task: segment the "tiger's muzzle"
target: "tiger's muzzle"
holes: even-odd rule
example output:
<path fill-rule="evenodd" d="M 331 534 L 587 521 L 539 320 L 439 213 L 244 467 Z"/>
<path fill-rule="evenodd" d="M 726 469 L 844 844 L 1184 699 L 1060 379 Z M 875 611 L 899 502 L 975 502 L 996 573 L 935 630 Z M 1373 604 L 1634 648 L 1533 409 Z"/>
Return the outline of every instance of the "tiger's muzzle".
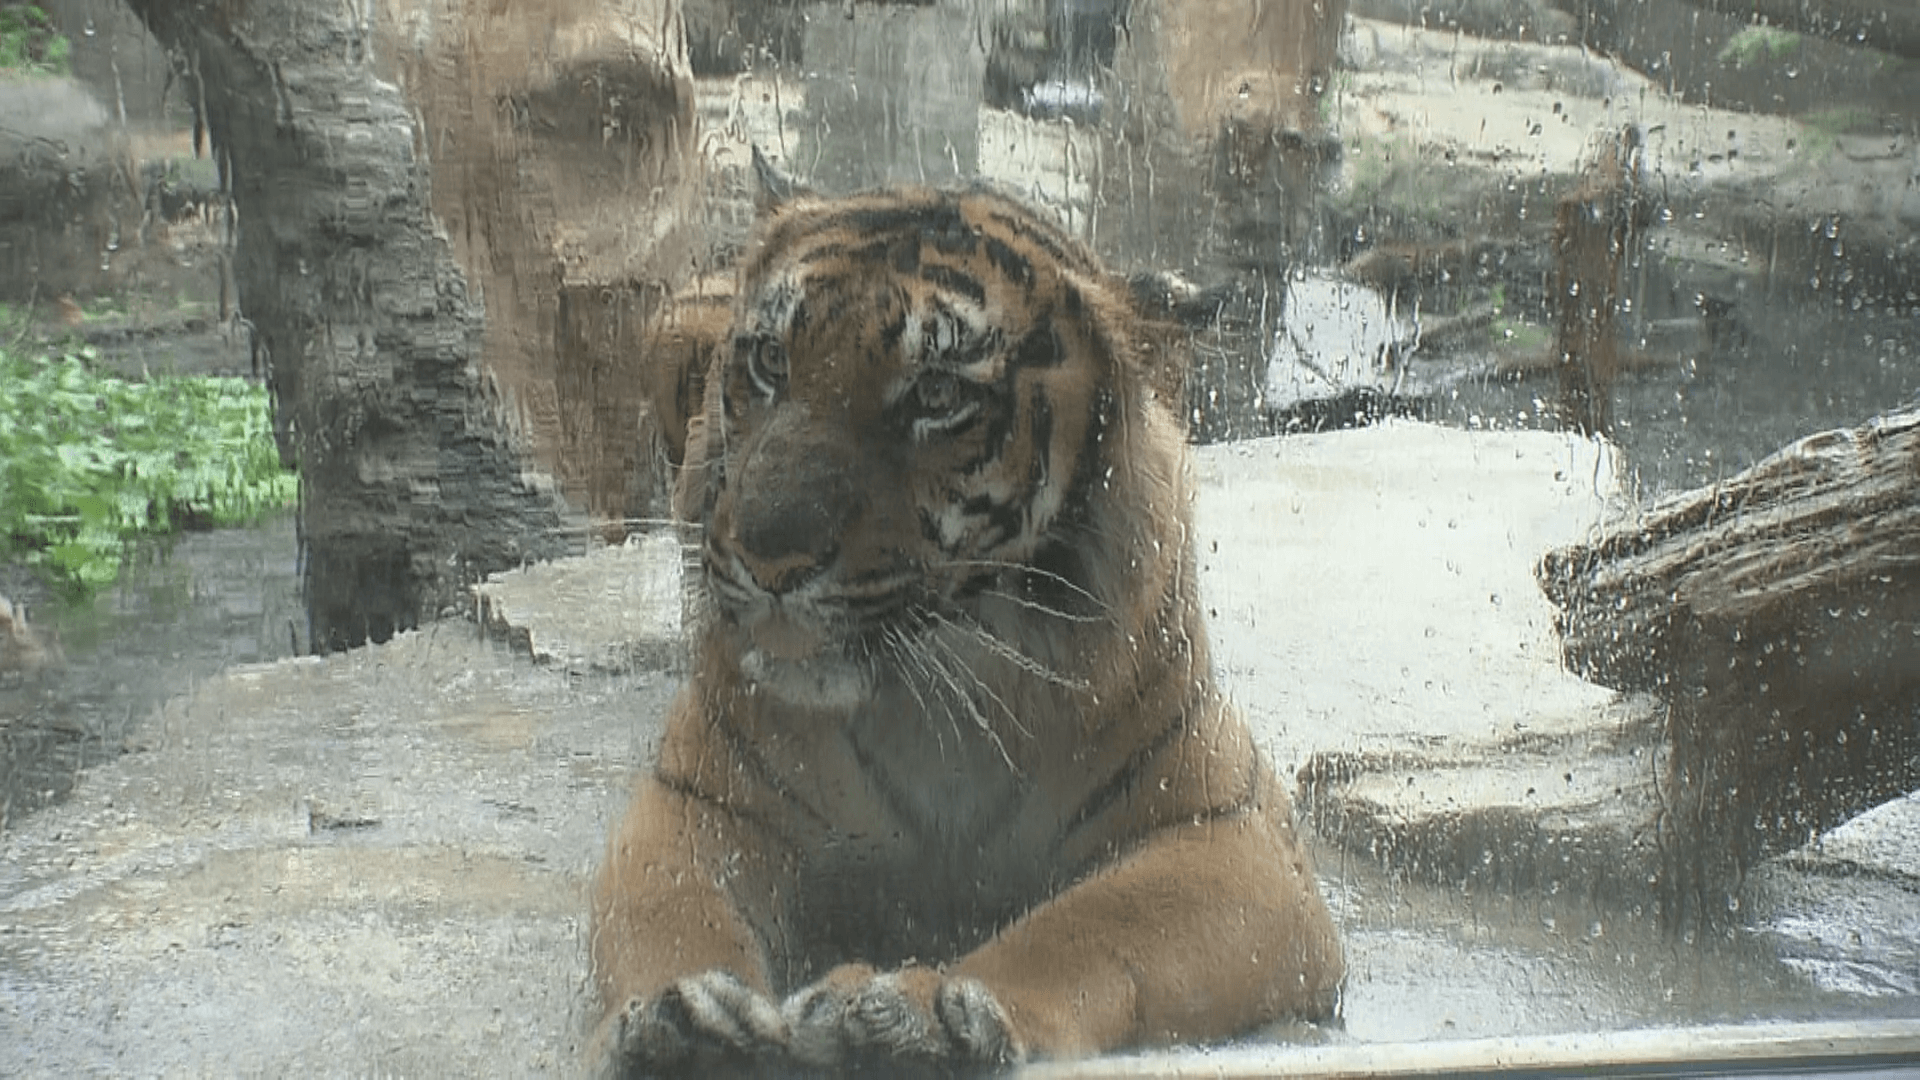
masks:
<path fill-rule="evenodd" d="M 741 669 L 751 680 L 779 696 L 815 705 L 841 704 L 864 693 L 871 681 L 861 655 L 862 612 L 872 609 L 847 591 L 849 537 L 868 511 L 871 495 L 857 482 L 855 449 L 844 441 L 837 446 L 820 439 L 804 405 L 789 402 L 775 408 L 728 471 L 725 491 L 716 502 L 707 545 L 709 585 L 723 617 L 742 633 Z"/>

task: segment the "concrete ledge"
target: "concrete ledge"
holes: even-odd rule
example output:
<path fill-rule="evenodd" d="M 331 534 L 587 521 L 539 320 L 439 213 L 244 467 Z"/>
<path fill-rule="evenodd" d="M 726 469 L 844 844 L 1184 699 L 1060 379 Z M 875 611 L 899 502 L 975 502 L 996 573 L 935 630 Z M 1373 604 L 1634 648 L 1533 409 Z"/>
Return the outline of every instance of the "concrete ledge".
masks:
<path fill-rule="evenodd" d="M 1764 864 L 1752 875 L 1747 892 L 1754 934 L 1776 951 L 1784 963 L 1824 990 L 1863 997 L 1882 998 L 1920 995 L 1920 791 L 1863 813 L 1800 849 Z"/>
<path fill-rule="evenodd" d="M 1374 858 L 1390 869 L 1433 884 L 1470 886 L 1510 894 L 1536 892 L 1635 902 L 1646 899 L 1659 870 L 1657 766 L 1663 755 L 1657 722 L 1646 701 L 1633 699 L 1598 713 L 1592 731 L 1552 738 L 1519 738 L 1490 746 L 1396 754 L 1334 753 L 1316 755 L 1301 775 L 1304 808 L 1315 830 L 1325 839 Z"/>
<path fill-rule="evenodd" d="M 684 660 L 680 542 L 671 531 L 632 538 L 625 545 L 597 549 L 584 556 L 534 564 L 518 570 L 496 574 L 475 588 L 478 621 L 485 632 L 540 662 L 573 671 L 613 673 L 635 670 L 681 670 Z"/>
<path fill-rule="evenodd" d="M 1227 1049 L 1213 1052 L 1153 1055 L 1031 1067 L 1021 1071 L 1022 1080 L 1099 1080 L 1147 1077 L 1171 1079 L 1250 1080 L 1257 1077 L 1372 1078 L 1447 1076 L 1451 1075 L 1553 1077 L 1629 1072 L 1638 1075 L 1690 1076 L 1774 1071 L 1801 1075 L 1827 1067 L 1848 1072 L 1876 1067 L 1904 1072 L 1920 1059 L 1920 1021 L 1861 1022 L 1688 1027 L 1561 1036 L 1320 1047 Z"/>

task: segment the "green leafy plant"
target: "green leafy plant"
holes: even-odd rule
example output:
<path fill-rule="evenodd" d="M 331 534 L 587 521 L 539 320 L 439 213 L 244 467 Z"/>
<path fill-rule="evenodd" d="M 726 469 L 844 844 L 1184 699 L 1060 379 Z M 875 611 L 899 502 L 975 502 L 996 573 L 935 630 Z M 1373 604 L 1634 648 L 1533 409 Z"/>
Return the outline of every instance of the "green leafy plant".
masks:
<path fill-rule="evenodd" d="M 9 3 L 0 0 L 0 71 L 18 71 L 30 74 L 65 75 L 69 72 L 70 41 L 56 29 L 49 16 L 37 5 L 30 3 Z"/>
<path fill-rule="evenodd" d="M 33 356 L 0 349 L 0 514 L 0 555 L 38 566 L 71 591 L 84 594 L 114 581 L 130 542 L 184 528 L 239 525 L 294 503 L 298 479 L 282 467 L 272 437 L 267 391 L 241 379 L 162 377 L 138 383 L 94 371 L 90 350 Z"/>
<path fill-rule="evenodd" d="M 1491 342 L 1496 348 L 1523 353 L 1544 351 L 1552 342 L 1553 335 L 1549 328 L 1525 320 L 1510 312 L 1505 283 L 1495 283 L 1491 289 L 1488 301 L 1494 312 L 1494 317 L 1488 327 Z"/>
<path fill-rule="evenodd" d="M 1800 48 L 1801 36 L 1797 33 L 1766 26 L 1754 25 L 1743 28 L 1732 36 L 1719 52 L 1717 59 L 1720 63 L 1742 68 L 1786 60 Z"/>

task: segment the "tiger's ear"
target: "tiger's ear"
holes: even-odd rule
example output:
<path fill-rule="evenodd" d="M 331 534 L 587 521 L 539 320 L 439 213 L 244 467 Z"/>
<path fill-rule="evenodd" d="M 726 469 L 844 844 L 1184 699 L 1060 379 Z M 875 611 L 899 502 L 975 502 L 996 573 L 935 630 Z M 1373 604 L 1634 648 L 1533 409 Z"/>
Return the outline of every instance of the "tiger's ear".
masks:
<path fill-rule="evenodd" d="M 812 191 L 780 171 L 770 162 L 756 143 L 752 147 L 752 162 L 756 180 L 754 201 L 756 210 L 762 216 L 778 211 L 797 198 L 812 195 Z"/>
<path fill-rule="evenodd" d="M 1150 385 L 1179 414 L 1184 414 L 1188 383 L 1194 363 L 1193 335 L 1218 324 L 1234 297 L 1235 285 L 1220 286 L 1204 290 L 1173 271 L 1155 270 L 1135 273 L 1124 280 L 1137 317 L 1137 356 Z"/>

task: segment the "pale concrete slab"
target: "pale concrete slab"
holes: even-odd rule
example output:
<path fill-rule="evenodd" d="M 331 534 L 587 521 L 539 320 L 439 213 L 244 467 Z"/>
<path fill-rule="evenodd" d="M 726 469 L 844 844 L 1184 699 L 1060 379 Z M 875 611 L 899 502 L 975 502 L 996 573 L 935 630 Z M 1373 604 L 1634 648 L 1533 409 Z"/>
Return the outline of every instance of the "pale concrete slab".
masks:
<path fill-rule="evenodd" d="M 493 576 L 475 588 L 478 620 L 485 629 L 541 662 L 580 672 L 618 672 L 636 669 L 678 670 L 683 661 L 681 549 L 677 536 L 670 531 L 633 536 L 624 544 L 596 549 L 581 557 L 536 564 Z"/>
<path fill-rule="evenodd" d="M 1587 536 L 1607 515 L 1618 485 L 1614 454 L 1602 443 L 1543 432 L 1476 432 L 1398 421 L 1364 429 L 1199 448 L 1195 455 L 1201 584 L 1218 667 L 1283 766 L 1304 764 L 1309 753 L 1431 751 L 1454 755 L 1523 738 L 1585 734 L 1615 696 L 1561 668 L 1551 606 L 1533 579 L 1533 565 L 1548 548 Z"/>
<path fill-rule="evenodd" d="M 1586 537 L 1620 507 L 1616 455 L 1604 442 L 1541 432 L 1478 432 L 1393 421 L 1367 429 L 1202 448 L 1196 452 L 1201 581 L 1218 668 L 1281 769 L 1306 771 L 1305 803 L 1322 837 L 1422 876 L 1512 889 L 1563 888 L 1640 896 L 1656 867 L 1654 782 L 1659 747 L 1650 705 L 1585 682 L 1561 667 L 1553 610 L 1533 579 L 1533 566 L 1546 550 Z"/>
<path fill-rule="evenodd" d="M 1857 996 L 1887 998 L 1920 994 L 1920 791 L 1870 809 L 1795 851 L 1759 867 L 1748 890 L 1757 934 L 1777 950 L 1785 963 L 1825 990 Z"/>

